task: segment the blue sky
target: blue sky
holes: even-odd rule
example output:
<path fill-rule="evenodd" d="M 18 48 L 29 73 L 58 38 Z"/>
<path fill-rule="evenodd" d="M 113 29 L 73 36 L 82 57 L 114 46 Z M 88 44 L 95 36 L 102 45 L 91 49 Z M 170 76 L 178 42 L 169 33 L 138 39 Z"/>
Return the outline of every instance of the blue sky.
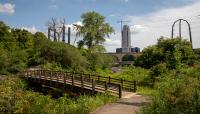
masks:
<path fill-rule="evenodd" d="M 174 19 L 182 17 L 187 18 L 189 16 L 193 17 L 200 14 L 200 10 L 196 7 L 200 7 L 200 4 L 198 0 L 0 0 L 0 20 L 2 20 L 11 26 L 21 28 L 33 29 L 36 31 L 41 31 L 46 32 L 46 27 L 45 25 L 49 19 L 53 17 L 58 18 L 65 18 L 67 24 L 75 23 L 81 21 L 80 17 L 82 13 L 90 11 L 96 11 L 100 13 L 106 17 L 106 21 L 111 24 L 114 28 L 117 34 L 110 36 L 112 37 L 106 41 L 105 45 L 108 51 L 114 51 L 116 47 L 120 47 L 120 24 L 116 22 L 122 19 L 131 21 L 127 25 L 133 26 L 133 32 L 132 36 L 133 38 L 132 43 L 133 47 L 137 46 L 143 48 L 149 45 L 154 44 L 157 38 L 162 35 L 162 34 L 152 33 L 150 34 L 149 30 L 153 31 L 149 25 L 149 24 L 153 23 L 153 25 L 158 24 L 164 20 L 169 21 L 171 25 L 171 23 Z M 147 40 L 148 36 L 156 38 Z M 164 25 L 160 24 L 161 28 L 165 28 Z M 170 33 L 162 33 L 164 35 Z M 198 18 L 195 18 L 195 21 L 198 20 Z M 9 5 L 5 6 L 5 4 L 11 4 Z M 199 37 L 196 34 L 195 37 Z M 166 28 L 167 30 L 170 28 Z"/>

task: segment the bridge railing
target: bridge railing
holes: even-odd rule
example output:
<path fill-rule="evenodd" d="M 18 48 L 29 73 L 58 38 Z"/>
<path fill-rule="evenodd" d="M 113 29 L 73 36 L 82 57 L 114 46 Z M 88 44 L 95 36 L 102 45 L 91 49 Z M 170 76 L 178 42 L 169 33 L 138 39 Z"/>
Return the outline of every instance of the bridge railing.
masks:
<path fill-rule="evenodd" d="M 28 70 L 23 73 L 24 74 L 23 77 L 30 78 L 34 80 L 39 80 L 37 81 L 42 82 L 41 80 L 49 81 L 50 82 L 49 85 L 51 86 L 53 81 L 54 82 L 59 83 L 63 83 L 64 85 L 68 84 L 74 86 L 78 86 L 82 88 L 82 91 L 85 87 L 86 89 L 90 89 L 93 91 L 103 92 L 107 91 L 113 94 L 119 95 L 120 98 L 122 95 L 122 91 L 129 91 L 136 92 L 136 81 L 128 81 L 126 80 L 109 77 L 102 76 L 98 75 L 87 74 L 80 72 L 62 72 L 58 71 L 40 70 Z"/>

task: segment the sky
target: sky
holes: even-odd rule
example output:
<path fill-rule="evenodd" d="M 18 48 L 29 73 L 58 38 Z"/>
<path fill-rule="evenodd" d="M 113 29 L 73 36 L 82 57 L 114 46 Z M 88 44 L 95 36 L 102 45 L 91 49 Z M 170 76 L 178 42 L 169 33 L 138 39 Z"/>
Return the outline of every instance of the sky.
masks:
<path fill-rule="evenodd" d="M 132 47 L 139 47 L 142 49 L 148 46 L 155 44 L 158 38 L 162 36 L 171 38 L 171 27 L 174 21 L 181 18 L 187 20 L 191 25 L 192 30 L 193 48 L 200 48 L 200 0 L 0 0 L 0 20 L 5 22 L 8 25 L 12 27 L 25 29 L 33 33 L 40 31 L 46 33 L 47 29 L 47 22 L 53 17 L 59 19 L 66 18 L 66 26 L 72 26 L 72 24 L 76 23 L 81 25 L 81 20 L 80 16 L 84 13 L 90 11 L 94 11 L 98 12 L 106 18 L 106 22 L 110 24 L 114 29 L 115 33 L 111 34 L 109 38 L 106 38 L 106 42 L 104 44 L 108 52 L 115 52 L 115 49 L 121 47 L 121 24 L 116 22 L 122 20 L 129 22 L 123 23 L 130 26 L 131 30 L 131 43 Z M 182 27 L 182 33 L 184 38 L 189 40 L 188 27 L 187 29 L 186 23 L 183 22 Z M 72 39 L 72 44 L 74 44 L 75 34 L 76 30 L 73 30 Z M 174 35 L 178 37 L 178 25 L 176 25 Z M 77 38 L 76 42 L 77 41 L 82 38 Z"/>

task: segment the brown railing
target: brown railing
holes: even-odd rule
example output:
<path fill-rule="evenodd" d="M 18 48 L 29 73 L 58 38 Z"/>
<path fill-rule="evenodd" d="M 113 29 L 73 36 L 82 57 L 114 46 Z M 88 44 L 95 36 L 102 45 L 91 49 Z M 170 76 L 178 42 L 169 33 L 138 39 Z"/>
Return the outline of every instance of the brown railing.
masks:
<path fill-rule="evenodd" d="M 49 81 L 48 86 L 52 86 L 52 83 L 57 84 L 61 84 L 65 85 L 63 86 L 66 90 L 66 85 L 71 85 L 72 88 L 76 86 L 81 88 L 82 92 L 86 89 L 90 90 L 93 92 L 106 92 L 106 91 L 114 95 L 118 95 L 121 99 L 122 95 L 122 92 L 128 91 L 129 92 L 136 92 L 136 81 L 129 81 L 121 79 L 114 78 L 88 74 L 73 72 L 62 72 L 58 71 L 40 70 L 28 70 L 23 73 L 23 77 L 37 81 L 42 83 L 42 81 Z"/>

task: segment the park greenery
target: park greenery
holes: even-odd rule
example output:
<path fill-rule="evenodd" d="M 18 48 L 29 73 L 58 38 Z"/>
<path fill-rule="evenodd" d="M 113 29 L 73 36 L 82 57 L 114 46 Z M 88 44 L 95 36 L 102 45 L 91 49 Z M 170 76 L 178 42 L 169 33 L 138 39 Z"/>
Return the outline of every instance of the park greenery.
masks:
<path fill-rule="evenodd" d="M 27 87 L 26 82 L 20 79 L 13 76 L 6 76 L 3 81 L 0 82 L 0 94 L 1 92 L 0 99 L 0 111 L 7 114 L 59 114 L 88 114 L 88 113 L 93 111 L 98 107 L 114 101 L 116 100 L 116 97 L 111 96 L 108 94 L 98 94 L 94 96 L 86 96 L 86 95 L 75 98 L 71 98 L 67 95 L 65 95 L 57 99 L 52 99 L 50 95 L 44 95 L 40 93 L 31 91 L 32 90 L 27 90 Z"/>
<path fill-rule="evenodd" d="M 103 54 L 106 51 L 102 44 L 105 40 L 105 37 L 109 36 L 113 31 L 113 28 L 107 23 L 105 23 L 105 18 L 96 12 L 89 12 L 82 15 L 83 26 L 75 25 L 77 31 L 77 36 L 82 36 L 84 40 L 80 40 L 77 47 L 58 41 L 54 42 L 50 40 L 41 32 L 33 34 L 25 30 L 15 28 L 11 28 L 1 21 L 0 22 L 0 78 L 2 77 L 3 81 L 0 81 L 0 111 L 7 113 L 44 113 L 53 114 L 57 113 L 78 114 L 86 114 L 94 110 L 98 107 L 107 103 L 113 102 L 117 99 L 106 94 L 102 95 L 99 94 L 94 96 L 81 96 L 77 98 L 71 98 L 67 95 L 56 99 L 51 98 L 51 96 L 41 94 L 28 89 L 26 83 L 16 75 L 25 69 L 32 67 L 39 66 L 45 69 L 56 71 L 82 71 L 88 73 L 96 73 L 100 75 L 112 77 L 131 81 L 136 80 L 138 86 L 138 93 L 151 96 L 151 101 L 142 109 L 141 113 L 148 114 L 200 114 L 200 50 L 193 50 L 190 42 L 181 38 L 175 38 L 173 39 L 162 37 L 158 39 L 157 44 L 147 47 L 143 50 L 140 56 L 134 58 L 134 64 L 129 66 L 123 66 L 121 72 L 117 73 L 113 73 L 111 70 L 112 65 L 116 62 L 115 58 L 111 56 Z"/>

